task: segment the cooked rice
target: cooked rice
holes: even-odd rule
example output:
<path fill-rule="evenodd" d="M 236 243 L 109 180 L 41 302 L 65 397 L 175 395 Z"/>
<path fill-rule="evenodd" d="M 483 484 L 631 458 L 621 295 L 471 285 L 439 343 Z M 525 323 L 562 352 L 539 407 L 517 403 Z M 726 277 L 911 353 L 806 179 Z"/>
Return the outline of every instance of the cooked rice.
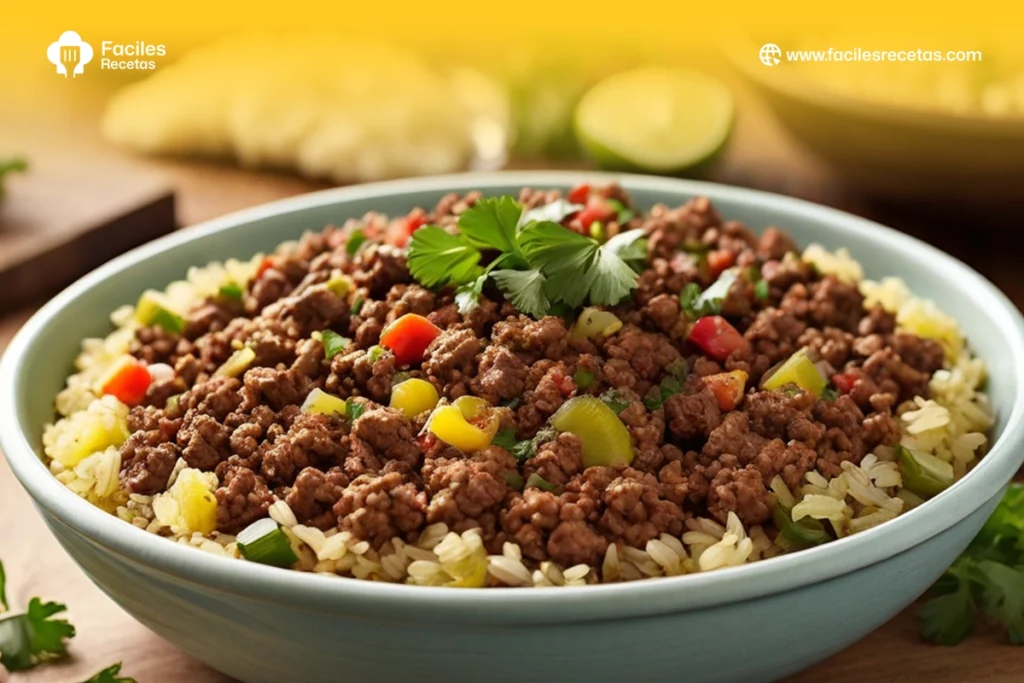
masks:
<path fill-rule="evenodd" d="M 610 543 L 599 568 L 527 561 L 518 545 L 505 541 L 500 555 L 487 555 L 479 528 L 457 533 L 441 523 L 426 527 L 413 544 L 395 537 L 378 551 L 344 531 L 319 529 L 299 524 L 289 505 L 281 499 L 270 505 L 269 516 L 282 527 L 298 558 L 293 568 L 324 575 L 433 586 L 478 587 L 488 585 L 548 587 L 574 586 L 710 571 L 767 559 L 787 551 L 789 544 L 781 537 L 773 541 L 760 525 L 746 530 L 733 512 L 724 525 L 707 518 L 688 518 L 680 538 L 664 533 L 641 548 Z M 45 456 L 55 477 L 76 494 L 137 527 L 212 554 L 242 559 L 234 537 L 214 531 L 207 536 L 189 529 L 174 492 L 198 481 L 212 493 L 219 484 L 215 475 L 188 468 L 183 458 L 175 462 L 167 492 L 151 496 L 132 494 L 119 486 L 120 446 L 128 436 L 126 407 L 111 396 L 99 397 L 93 389 L 98 379 L 127 352 L 137 326 L 132 307 L 123 307 L 110 316 L 118 328 L 105 339 L 86 339 L 66 388 L 57 396 L 56 407 L 62 418 L 46 428 L 43 439 Z M 971 355 L 956 322 L 931 302 L 915 298 L 902 280 L 888 277 L 876 282 L 863 280 L 861 266 L 843 249 L 831 254 L 819 245 L 810 245 L 800 257 L 820 271 L 859 285 L 868 307 L 878 304 L 896 315 L 898 328 L 938 341 L 946 354 L 946 366 L 931 378 L 929 400 L 919 398 L 899 410 L 903 446 L 926 451 L 953 465 L 956 478 L 962 477 L 985 451 L 993 418 L 988 399 L 980 390 L 985 378 L 985 364 Z M 829 479 L 812 469 L 794 491 L 778 476 L 769 485 L 781 505 L 792 510 L 793 520 L 809 518 L 827 522 L 840 537 L 865 531 L 925 502 L 919 496 L 905 489 L 892 447 L 881 447 L 857 464 L 844 461 L 840 475 Z M 253 275 L 263 255 L 190 270 L 185 280 L 167 287 L 167 298 L 175 310 L 185 311 L 229 282 L 244 283 Z"/>

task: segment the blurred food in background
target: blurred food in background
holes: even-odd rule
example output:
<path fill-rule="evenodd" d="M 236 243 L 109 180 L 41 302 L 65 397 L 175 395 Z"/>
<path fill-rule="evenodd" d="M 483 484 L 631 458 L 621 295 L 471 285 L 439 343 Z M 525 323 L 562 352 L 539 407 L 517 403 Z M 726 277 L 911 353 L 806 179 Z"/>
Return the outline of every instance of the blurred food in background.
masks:
<path fill-rule="evenodd" d="M 24 159 L 17 157 L 0 158 L 0 200 L 4 195 L 4 177 L 11 173 L 27 171 L 28 164 Z"/>
<path fill-rule="evenodd" d="M 233 158 L 246 167 L 290 168 L 310 177 L 327 177 L 339 182 L 369 181 L 400 176 L 445 173 L 469 168 L 477 152 L 474 140 L 474 105 L 458 95 L 458 83 L 416 55 L 390 45 L 304 36 L 271 39 L 255 37 L 226 41 L 197 49 L 144 81 L 125 87 L 110 100 L 101 125 L 106 139 L 147 154 Z"/>
<path fill-rule="evenodd" d="M 869 196 L 890 200 L 992 202 L 1015 201 L 1019 179 L 1024 173 L 1024 66 L 1011 57 L 1017 51 L 967 36 L 951 36 L 943 40 L 918 38 L 856 40 L 854 35 L 823 34 L 812 41 L 779 42 L 783 51 L 828 49 L 897 50 L 981 51 L 981 62 L 922 61 L 908 62 L 851 61 L 787 62 L 767 67 L 758 60 L 759 43 L 752 40 L 739 41 L 728 51 L 733 64 L 753 83 L 791 134 L 834 168 L 841 176 Z"/>

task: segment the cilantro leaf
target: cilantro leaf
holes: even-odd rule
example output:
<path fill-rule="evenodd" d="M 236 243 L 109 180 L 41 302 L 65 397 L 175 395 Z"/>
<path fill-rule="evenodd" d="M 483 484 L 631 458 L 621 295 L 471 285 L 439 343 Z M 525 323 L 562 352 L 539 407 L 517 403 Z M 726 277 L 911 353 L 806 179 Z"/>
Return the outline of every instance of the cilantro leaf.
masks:
<path fill-rule="evenodd" d="M 8 616 L 0 620 L 0 658 L 7 669 L 11 672 L 31 668 L 43 662 L 63 658 L 67 653 L 65 641 L 75 636 L 75 628 L 64 619 L 50 619 L 55 615 L 65 611 L 65 605 L 53 602 L 42 603 L 39 598 L 32 598 L 25 613 Z"/>
<path fill-rule="evenodd" d="M 0 562 L 0 611 L 6 611 L 10 609 L 6 596 L 6 577 L 4 567 L 2 562 Z"/>
<path fill-rule="evenodd" d="M 573 380 L 577 387 L 582 390 L 587 390 L 593 383 L 595 379 L 594 373 L 582 367 L 578 367 L 573 375 Z"/>
<path fill-rule="evenodd" d="M 547 277 L 546 291 L 550 297 L 564 302 L 571 307 L 578 307 L 585 301 L 596 273 L 591 268 L 600 245 L 596 241 L 573 232 L 555 223 L 541 222 L 532 224 L 524 228 L 520 240 L 529 262 Z"/>
<path fill-rule="evenodd" d="M 407 261 L 410 272 L 417 281 L 428 287 L 436 287 L 451 283 L 458 284 L 468 283 L 479 276 L 478 263 L 481 257 L 481 252 L 462 235 L 453 235 L 436 226 L 424 226 L 413 233 L 409 245 Z"/>
<path fill-rule="evenodd" d="M 348 346 L 351 340 L 340 335 L 330 330 L 323 330 L 321 333 L 321 340 L 325 350 L 325 355 L 327 360 L 331 360 Z"/>
<path fill-rule="evenodd" d="M 522 463 L 531 458 L 536 454 L 536 448 L 532 440 L 524 440 L 516 443 L 511 452 L 518 462 Z"/>
<path fill-rule="evenodd" d="M 365 232 L 361 229 L 357 229 L 352 231 L 347 240 L 345 246 L 346 253 L 351 257 L 356 254 L 367 239 Z"/>
<path fill-rule="evenodd" d="M 669 397 L 682 391 L 683 386 L 682 382 L 677 376 L 669 376 L 664 378 L 658 386 L 651 389 L 643 400 L 644 405 L 652 412 L 662 407 Z"/>
<path fill-rule="evenodd" d="M 509 299 L 517 309 L 536 318 L 542 317 L 548 313 L 550 308 L 550 303 L 545 293 L 545 288 L 547 280 L 541 271 L 535 269 L 522 271 L 516 270 L 497 270 L 490 273 L 498 287 Z"/>
<path fill-rule="evenodd" d="M 511 451 L 517 441 L 515 436 L 516 432 L 514 428 L 507 428 L 498 431 L 492 440 L 492 444 L 499 446 L 507 450 Z"/>
<path fill-rule="evenodd" d="M 1014 644 L 1024 644 L 1024 571 L 990 560 L 985 560 L 977 563 L 977 571 L 984 580 L 984 590 L 982 594 L 983 609 L 989 618 L 1006 626 L 1009 639 Z"/>
<path fill-rule="evenodd" d="M 130 677 L 122 677 L 118 675 L 122 667 L 122 663 L 118 662 L 102 670 L 82 683 L 136 683 L 135 679 Z"/>
<path fill-rule="evenodd" d="M 351 397 L 345 400 L 345 417 L 353 422 L 359 418 L 365 411 L 366 407 L 364 403 L 355 400 L 355 399 Z"/>
<path fill-rule="evenodd" d="M 647 244 L 642 230 L 630 230 L 618 234 L 611 238 L 604 244 L 603 249 L 611 251 L 617 256 L 624 261 L 645 261 L 647 254 Z"/>
<path fill-rule="evenodd" d="M 560 493 L 561 487 L 548 481 L 538 473 L 534 472 L 526 480 L 525 487 L 536 487 L 549 492 L 556 493 Z"/>
<path fill-rule="evenodd" d="M 618 415 L 629 406 L 629 401 L 624 398 L 619 392 L 614 389 L 609 389 L 600 396 L 601 400 Z"/>
<path fill-rule="evenodd" d="M 957 644 L 972 633 L 975 619 L 972 596 L 969 585 L 960 581 L 954 591 L 934 597 L 923 604 L 918 612 L 918 616 L 922 637 L 933 643 L 950 646 Z"/>
<path fill-rule="evenodd" d="M 699 284 L 695 282 L 690 282 L 684 287 L 679 296 L 681 309 L 690 320 L 697 320 L 700 316 L 700 312 L 696 307 L 696 301 L 700 298 L 702 290 Z"/>
<path fill-rule="evenodd" d="M 464 315 L 469 313 L 479 305 L 479 300 L 483 290 L 488 274 L 484 273 L 471 282 L 459 286 L 456 291 L 455 299 L 459 312 Z"/>
<path fill-rule="evenodd" d="M 533 222 L 548 222 L 561 223 L 564 219 L 573 214 L 583 210 L 585 207 L 580 204 L 573 203 L 565 199 L 558 199 L 547 204 L 523 212 L 519 220 L 519 226 L 521 227 Z"/>
<path fill-rule="evenodd" d="M 461 214 L 458 219 L 459 231 L 469 244 L 480 249 L 493 248 L 505 253 L 516 253 L 520 251 L 517 239 L 522 206 L 510 196 L 481 199 Z"/>
<path fill-rule="evenodd" d="M 635 248 L 641 235 L 640 231 L 629 231 L 615 236 L 599 248 L 594 270 L 596 271 L 590 291 L 589 299 L 592 304 L 601 305 L 616 305 L 637 286 L 637 277 L 632 267 L 627 263 L 627 259 L 635 259 Z"/>

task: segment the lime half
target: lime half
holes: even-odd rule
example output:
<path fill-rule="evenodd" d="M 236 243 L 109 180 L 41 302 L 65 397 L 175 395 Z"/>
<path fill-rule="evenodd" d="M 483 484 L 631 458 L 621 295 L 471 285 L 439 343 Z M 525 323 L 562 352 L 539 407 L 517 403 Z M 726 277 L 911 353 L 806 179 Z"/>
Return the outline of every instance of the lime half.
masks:
<path fill-rule="evenodd" d="M 682 173 L 704 166 L 722 149 L 729 136 L 734 114 L 733 98 L 726 86 L 716 79 L 690 70 L 659 67 L 644 67 L 614 75 L 596 84 L 579 101 L 575 114 L 575 126 L 580 143 L 600 166 L 613 169 L 636 170 L 664 174 Z"/>

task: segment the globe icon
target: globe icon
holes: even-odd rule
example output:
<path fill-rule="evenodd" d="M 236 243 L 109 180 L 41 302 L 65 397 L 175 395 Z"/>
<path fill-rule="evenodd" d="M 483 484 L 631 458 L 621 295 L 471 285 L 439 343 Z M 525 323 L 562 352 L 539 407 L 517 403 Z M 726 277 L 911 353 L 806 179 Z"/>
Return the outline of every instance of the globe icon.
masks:
<path fill-rule="evenodd" d="M 760 49 L 759 54 L 759 58 L 762 64 L 766 66 L 771 66 L 778 65 L 781 60 L 782 52 L 779 46 L 773 43 L 766 43 Z"/>

